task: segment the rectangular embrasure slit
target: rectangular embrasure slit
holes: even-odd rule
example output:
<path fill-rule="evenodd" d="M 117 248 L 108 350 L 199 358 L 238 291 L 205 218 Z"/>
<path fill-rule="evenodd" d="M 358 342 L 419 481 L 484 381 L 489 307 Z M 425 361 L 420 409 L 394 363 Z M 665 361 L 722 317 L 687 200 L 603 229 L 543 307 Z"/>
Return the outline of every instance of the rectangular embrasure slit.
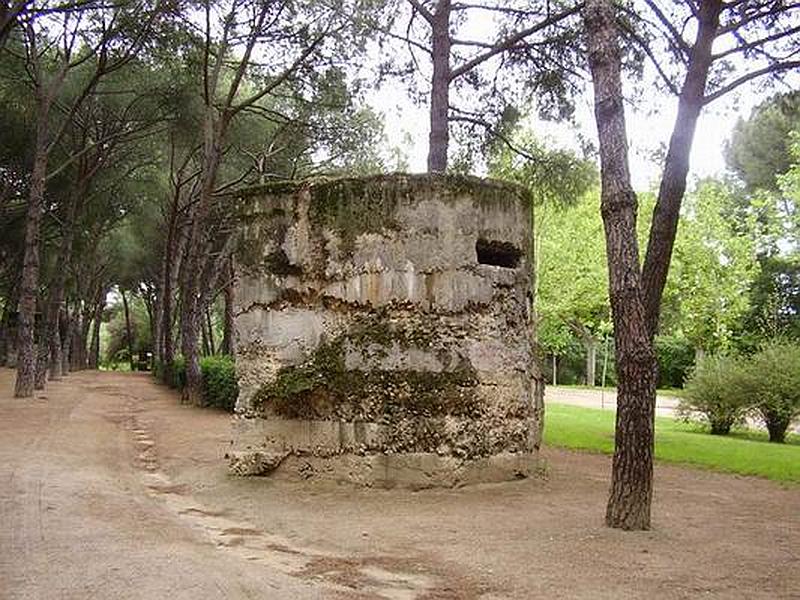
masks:
<path fill-rule="evenodd" d="M 522 253 L 513 243 L 494 240 L 488 240 L 481 238 L 476 241 L 476 251 L 478 263 L 508 268 L 515 268 L 519 265 L 519 261 Z"/>

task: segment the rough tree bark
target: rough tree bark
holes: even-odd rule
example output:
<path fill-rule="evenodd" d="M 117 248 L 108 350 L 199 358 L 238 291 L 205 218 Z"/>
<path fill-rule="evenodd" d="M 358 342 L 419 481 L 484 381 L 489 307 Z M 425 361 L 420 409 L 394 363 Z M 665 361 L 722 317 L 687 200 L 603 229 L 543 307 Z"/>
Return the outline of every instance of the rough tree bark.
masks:
<path fill-rule="evenodd" d="M 200 332 L 203 307 L 200 302 L 199 273 L 206 242 L 204 229 L 211 209 L 211 205 L 217 174 L 222 156 L 221 144 L 229 123 L 230 115 L 225 113 L 217 117 L 215 107 L 208 106 L 204 122 L 204 139 L 203 162 L 199 197 L 187 240 L 185 263 L 182 267 L 181 304 L 181 349 L 185 363 L 186 381 L 183 391 L 183 402 L 200 406 L 203 402 L 202 383 L 202 375 L 199 363 L 198 340 Z"/>
<path fill-rule="evenodd" d="M 584 9 L 584 19 L 588 45 L 588 59 L 594 87 L 595 114 L 600 145 L 601 175 L 601 209 L 604 225 L 608 261 L 610 298 L 615 335 L 618 383 L 615 447 L 612 470 L 612 482 L 605 522 L 612 527 L 626 529 L 648 529 L 650 525 L 650 510 L 652 494 L 656 360 L 648 330 L 642 289 L 636 231 L 637 199 L 631 186 L 620 70 L 621 62 L 614 8 L 609 0 L 587 0 Z"/>
<path fill-rule="evenodd" d="M 221 347 L 221 354 L 232 356 L 235 350 L 233 336 L 234 308 L 234 273 L 233 260 L 229 259 L 226 266 L 225 278 L 225 284 L 223 288 L 224 298 L 224 313 L 223 336 Z"/>
<path fill-rule="evenodd" d="M 175 345 L 173 333 L 174 307 L 174 292 L 179 286 L 180 261 L 184 251 L 187 236 L 183 232 L 179 235 L 177 222 L 179 203 L 179 192 L 175 192 L 165 244 L 165 263 L 162 293 L 162 321 L 161 330 L 163 339 L 162 346 L 163 380 L 171 385 L 174 380 L 174 369 Z"/>
<path fill-rule="evenodd" d="M 64 321 L 64 325 L 63 329 L 64 333 L 61 340 L 62 346 L 61 354 L 62 358 L 62 376 L 70 373 L 70 361 L 71 339 L 74 332 L 74 320 L 70 314 L 68 303 L 65 303 L 63 315 Z"/>
<path fill-rule="evenodd" d="M 450 0 L 440 0 L 435 11 L 431 16 L 430 23 L 432 30 L 432 51 L 433 73 L 432 77 L 429 144 L 428 167 L 428 172 L 443 172 L 447 169 L 449 137 L 449 91 L 451 75 L 450 66 L 451 39 L 449 30 L 450 22 Z"/>
<path fill-rule="evenodd" d="M 129 356 L 129 362 L 131 371 L 135 371 L 135 365 L 133 351 L 133 335 L 128 301 L 124 289 L 120 287 L 120 291 L 123 302 L 124 313 L 126 329 L 126 339 Z"/>
<path fill-rule="evenodd" d="M 20 268 L 16 270 L 17 275 L 13 277 L 13 282 L 8 291 L 7 301 L 4 307 L 2 328 L 3 330 L 3 342 L 0 357 L 0 365 L 4 366 L 13 367 L 16 365 L 17 314 L 16 312 L 18 303 L 19 285 L 19 279 L 21 276 L 21 264 Z"/>
<path fill-rule="evenodd" d="M 208 333 L 205 321 L 205 316 L 201 321 L 201 332 L 202 354 L 204 356 L 208 356 L 210 353 L 208 337 Z"/>
<path fill-rule="evenodd" d="M 100 361 L 100 331 L 102 323 L 102 315 L 105 305 L 105 293 L 102 293 L 102 299 L 95 304 L 93 308 L 93 316 L 92 320 L 93 324 L 88 365 L 90 369 L 97 369 Z"/>
<path fill-rule="evenodd" d="M 49 374 L 51 379 L 59 379 L 62 374 L 62 345 L 60 331 L 61 314 L 63 307 L 65 291 L 72 249 L 76 216 L 79 196 L 83 191 L 75 189 L 69 196 L 55 274 L 51 287 L 46 314 L 47 342 L 49 349 Z"/>
<path fill-rule="evenodd" d="M 48 329 L 46 320 L 44 307 L 40 307 L 39 311 L 40 317 L 35 326 L 36 369 L 34 386 L 36 390 L 43 390 L 47 382 L 47 377 L 49 357 L 48 336 Z"/>
<path fill-rule="evenodd" d="M 703 107 L 707 80 L 712 61 L 712 48 L 719 26 L 722 0 L 705 0 L 700 2 L 697 15 L 698 29 L 692 50 L 686 76 L 679 95 L 678 113 L 672 133 L 652 222 L 642 273 L 643 286 L 648 328 L 651 338 L 655 336 L 658 326 L 662 295 L 665 286 L 677 228 L 681 204 L 685 193 L 690 154 L 698 118 Z"/>
<path fill-rule="evenodd" d="M 34 165 L 31 174 L 26 218 L 25 243 L 18 312 L 17 347 L 17 373 L 15 385 L 15 397 L 32 397 L 34 390 L 36 377 L 35 320 L 39 279 L 40 258 L 39 254 L 40 236 L 48 157 L 47 149 L 48 139 L 48 123 L 50 104 L 50 97 L 38 99 Z"/>
<path fill-rule="evenodd" d="M 101 289 L 96 292 L 95 301 L 88 301 L 84 302 L 79 321 L 79 325 L 76 329 L 75 343 L 72 350 L 76 355 L 76 359 L 74 363 L 78 365 L 78 369 L 82 370 L 87 368 L 89 364 L 87 351 L 89 342 L 90 330 L 96 305 L 100 304 L 105 305 L 105 297 L 106 289 Z"/>
<path fill-rule="evenodd" d="M 162 363 L 163 359 L 162 327 L 163 323 L 163 311 L 164 307 L 163 296 L 163 284 L 166 265 L 166 257 L 162 256 L 158 279 L 155 286 L 155 291 L 153 301 L 153 314 L 151 320 L 152 358 L 150 366 L 151 370 L 155 371 L 155 365 Z"/>
<path fill-rule="evenodd" d="M 208 347 L 211 355 L 215 355 L 216 353 L 215 341 L 213 332 L 213 328 L 210 308 L 207 306 L 205 309 L 205 315 L 207 327 Z"/>

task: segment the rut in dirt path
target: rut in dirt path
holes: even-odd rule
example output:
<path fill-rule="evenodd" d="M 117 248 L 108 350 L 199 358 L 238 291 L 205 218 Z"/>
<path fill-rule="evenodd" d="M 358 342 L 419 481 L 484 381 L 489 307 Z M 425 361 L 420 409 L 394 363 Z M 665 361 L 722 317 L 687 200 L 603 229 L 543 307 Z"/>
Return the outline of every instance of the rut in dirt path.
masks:
<path fill-rule="evenodd" d="M 229 510 L 216 510 L 205 506 L 191 495 L 191 486 L 173 481 L 160 467 L 157 446 L 151 429 L 151 419 L 140 405 L 137 397 L 119 387 L 105 385 L 99 387 L 106 393 L 126 397 L 122 412 L 114 418 L 130 435 L 136 451 L 134 465 L 139 471 L 139 477 L 149 496 L 160 502 L 183 523 L 219 549 L 242 560 L 276 569 L 292 576 L 325 584 L 333 592 L 344 593 L 350 597 L 381 598 L 392 600 L 489 599 L 489 590 L 463 581 L 449 581 L 447 574 L 433 572 L 425 563 L 417 560 L 389 556 L 355 557 L 325 553 L 298 545 L 286 538 L 260 529 L 249 521 L 231 516 Z"/>

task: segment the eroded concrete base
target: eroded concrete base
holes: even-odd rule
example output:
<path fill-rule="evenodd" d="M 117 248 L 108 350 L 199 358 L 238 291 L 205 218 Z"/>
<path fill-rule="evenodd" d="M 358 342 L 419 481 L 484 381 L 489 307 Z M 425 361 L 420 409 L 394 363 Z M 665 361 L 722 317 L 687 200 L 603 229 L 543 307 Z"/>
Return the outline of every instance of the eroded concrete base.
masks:
<path fill-rule="evenodd" d="M 310 455 L 293 455 L 254 451 L 250 452 L 233 452 L 229 454 L 231 472 L 237 475 L 268 475 L 278 479 L 299 481 L 312 479 L 354 484 L 368 487 L 421 489 L 435 487 L 458 487 L 480 483 L 493 483 L 517 480 L 539 475 L 544 472 L 544 463 L 534 454 L 499 454 L 483 458 L 462 460 L 449 456 L 427 453 L 344 455 L 326 457 Z"/>
<path fill-rule="evenodd" d="M 385 446 L 386 425 L 362 422 L 277 419 L 273 420 L 234 418 L 234 436 L 228 456 L 230 474 L 241 476 L 268 475 L 281 479 L 296 480 L 315 479 L 350 483 L 371 487 L 405 487 L 415 489 L 434 487 L 456 487 L 478 483 L 510 481 L 535 476 L 545 470 L 537 452 L 505 452 L 482 457 L 452 456 L 450 448 L 441 448 L 439 452 L 412 452 L 394 453 Z"/>

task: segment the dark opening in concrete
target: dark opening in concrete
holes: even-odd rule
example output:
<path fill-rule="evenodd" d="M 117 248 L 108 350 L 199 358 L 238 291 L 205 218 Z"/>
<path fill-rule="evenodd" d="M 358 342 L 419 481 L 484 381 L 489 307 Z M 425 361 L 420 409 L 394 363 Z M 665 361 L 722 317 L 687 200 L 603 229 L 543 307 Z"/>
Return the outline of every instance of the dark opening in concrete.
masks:
<path fill-rule="evenodd" d="M 476 249 L 478 264 L 484 264 L 498 266 L 506 268 L 515 268 L 518 266 L 522 253 L 517 247 L 510 243 L 493 240 L 478 239 L 476 243 Z"/>

